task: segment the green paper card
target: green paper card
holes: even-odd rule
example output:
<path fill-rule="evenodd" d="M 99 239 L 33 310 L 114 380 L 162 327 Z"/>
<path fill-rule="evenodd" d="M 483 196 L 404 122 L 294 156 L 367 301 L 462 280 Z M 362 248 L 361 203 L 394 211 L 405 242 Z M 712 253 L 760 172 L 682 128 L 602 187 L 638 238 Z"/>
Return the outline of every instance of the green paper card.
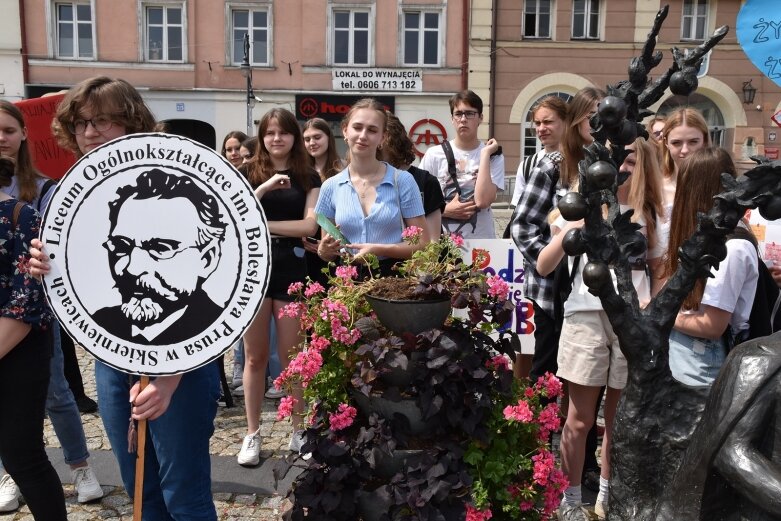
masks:
<path fill-rule="evenodd" d="M 316 220 L 319 226 L 327 233 L 333 237 L 340 241 L 341 244 L 350 244 L 350 242 L 335 225 L 330 219 L 321 214 L 316 214 Z"/>

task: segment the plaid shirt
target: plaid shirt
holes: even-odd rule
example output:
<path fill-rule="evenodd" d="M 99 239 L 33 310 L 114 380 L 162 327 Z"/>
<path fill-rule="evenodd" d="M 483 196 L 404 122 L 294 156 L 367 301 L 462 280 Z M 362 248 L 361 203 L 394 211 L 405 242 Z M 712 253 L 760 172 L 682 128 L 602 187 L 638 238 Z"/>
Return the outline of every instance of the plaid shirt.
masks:
<path fill-rule="evenodd" d="M 536 261 L 540 252 L 551 240 L 551 230 L 547 219 L 550 212 L 558 203 L 560 196 L 557 192 L 561 154 L 554 152 L 544 156 L 532 170 L 524 192 L 514 211 L 511 222 L 511 235 L 514 242 L 524 257 L 525 276 L 524 281 L 524 296 L 533 301 L 544 310 L 552 315 L 554 310 L 554 276 L 552 272 L 546 278 L 536 272 Z"/>

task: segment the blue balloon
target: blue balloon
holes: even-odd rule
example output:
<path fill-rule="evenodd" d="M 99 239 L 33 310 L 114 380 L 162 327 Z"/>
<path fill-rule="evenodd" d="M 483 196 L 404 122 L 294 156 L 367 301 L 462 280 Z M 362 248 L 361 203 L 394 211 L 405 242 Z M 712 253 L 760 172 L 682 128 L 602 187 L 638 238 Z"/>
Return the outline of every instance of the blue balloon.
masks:
<path fill-rule="evenodd" d="M 737 39 L 743 50 L 753 64 L 766 76 L 781 87 L 781 10 L 779 10 L 779 0 L 747 0 L 739 12 L 737 19 Z"/>

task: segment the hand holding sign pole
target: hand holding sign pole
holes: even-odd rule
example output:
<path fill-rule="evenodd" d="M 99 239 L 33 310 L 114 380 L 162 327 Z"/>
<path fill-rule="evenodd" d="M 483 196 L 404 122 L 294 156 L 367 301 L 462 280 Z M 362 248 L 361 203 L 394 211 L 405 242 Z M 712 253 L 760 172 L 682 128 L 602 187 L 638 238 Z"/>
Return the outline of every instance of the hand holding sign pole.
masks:
<path fill-rule="evenodd" d="M 150 376 L 163 377 L 182 374 L 213 362 L 243 334 L 261 305 L 270 273 L 269 238 L 264 214 L 247 181 L 219 154 L 186 138 L 161 134 L 136 134 L 114 140 L 82 157 L 61 181 L 45 213 L 40 237 L 51 260 L 50 272 L 43 280 L 50 306 L 68 333 L 102 362 L 124 373 L 141 375 L 139 394 L 147 387 Z M 140 520 L 146 420 L 139 420 L 134 519 Z M 163 381 L 155 390 L 162 393 Z"/>

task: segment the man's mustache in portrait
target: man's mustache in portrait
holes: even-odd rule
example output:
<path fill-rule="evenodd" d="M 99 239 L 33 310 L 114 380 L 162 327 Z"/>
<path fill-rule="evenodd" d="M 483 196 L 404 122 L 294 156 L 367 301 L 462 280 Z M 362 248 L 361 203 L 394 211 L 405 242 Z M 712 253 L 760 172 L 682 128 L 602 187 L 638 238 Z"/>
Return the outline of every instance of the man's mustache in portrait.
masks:
<path fill-rule="evenodd" d="M 120 275 L 116 277 L 116 286 L 122 298 L 121 308 L 126 317 L 137 323 L 155 322 L 170 309 L 176 307 L 180 298 L 188 296 L 190 292 L 176 289 L 168 285 L 155 274 L 145 273 L 140 276 Z"/>

